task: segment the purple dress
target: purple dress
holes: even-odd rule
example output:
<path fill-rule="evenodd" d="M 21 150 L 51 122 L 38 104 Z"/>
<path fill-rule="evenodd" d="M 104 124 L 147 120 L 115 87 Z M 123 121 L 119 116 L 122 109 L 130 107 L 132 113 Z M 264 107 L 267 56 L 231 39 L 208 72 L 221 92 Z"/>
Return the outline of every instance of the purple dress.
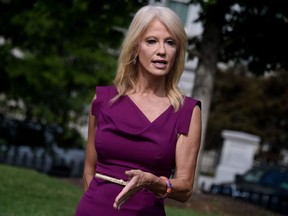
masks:
<path fill-rule="evenodd" d="M 115 102 L 111 104 L 110 100 L 117 94 L 116 88 L 112 86 L 105 87 L 96 87 L 97 99 L 92 102 L 92 113 L 97 119 L 97 128 L 95 138 L 95 144 L 97 151 L 98 159 L 96 168 L 96 172 L 128 181 L 128 179 L 124 172 L 132 169 L 139 169 L 143 171 L 152 173 L 158 176 L 170 177 L 175 166 L 175 151 L 178 133 L 187 135 L 188 131 L 193 109 L 200 102 L 185 96 L 184 104 L 176 113 L 172 105 L 165 110 L 158 118 L 151 123 L 147 118 L 132 100 L 127 96 L 123 96 Z M 113 207 L 114 200 L 123 188 L 122 186 L 102 180 L 94 177 L 90 184 L 88 189 L 83 195 L 76 211 L 76 216 L 165 216 L 165 212 L 163 200 L 156 198 L 153 193 L 145 189 L 141 190 L 122 205 L 120 210 L 115 210 Z"/>

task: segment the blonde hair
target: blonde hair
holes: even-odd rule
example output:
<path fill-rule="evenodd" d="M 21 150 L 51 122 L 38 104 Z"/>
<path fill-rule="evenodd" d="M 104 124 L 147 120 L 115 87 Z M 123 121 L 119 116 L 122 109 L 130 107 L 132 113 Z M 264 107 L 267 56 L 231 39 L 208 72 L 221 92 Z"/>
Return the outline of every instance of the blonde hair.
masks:
<path fill-rule="evenodd" d="M 174 11 L 166 7 L 149 5 L 141 8 L 135 15 L 130 25 L 121 47 L 120 55 L 118 61 L 118 66 L 114 82 L 114 84 L 118 91 L 118 95 L 112 100 L 116 100 L 127 93 L 127 91 L 134 88 L 137 77 L 137 69 L 138 67 L 137 58 L 139 47 L 141 37 L 149 26 L 154 20 L 160 21 L 167 29 L 176 42 L 177 49 L 174 64 L 172 67 L 170 72 L 165 76 L 165 88 L 166 94 L 175 110 L 176 112 L 183 102 L 183 95 L 177 86 L 184 69 L 186 48 L 187 44 L 187 37 L 183 26 L 179 18 Z"/>

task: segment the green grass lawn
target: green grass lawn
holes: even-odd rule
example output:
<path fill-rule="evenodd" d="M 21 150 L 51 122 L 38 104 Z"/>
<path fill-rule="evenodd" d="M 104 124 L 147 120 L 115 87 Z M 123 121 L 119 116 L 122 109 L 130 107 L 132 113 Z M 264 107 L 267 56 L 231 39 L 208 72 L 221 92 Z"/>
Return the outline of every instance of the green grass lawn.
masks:
<path fill-rule="evenodd" d="M 17 168 L 8 166 L 0 165 L 0 216 L 72 216 L 82 192 L 80 188 L 55 178 L 50 177 L 33 170 Z"/>
<path fill-rule="evenodd" d="M 81 187 L 67 183 L 59 179 L 51 177 L 33 170 L 13 167 L 0 164 L 0 216 L 73 216 L 76 207 L 82 193 Z M 167 216 L 207 216 L 209 215 L 194 212 L 190 210 L 167 207 Z"/>

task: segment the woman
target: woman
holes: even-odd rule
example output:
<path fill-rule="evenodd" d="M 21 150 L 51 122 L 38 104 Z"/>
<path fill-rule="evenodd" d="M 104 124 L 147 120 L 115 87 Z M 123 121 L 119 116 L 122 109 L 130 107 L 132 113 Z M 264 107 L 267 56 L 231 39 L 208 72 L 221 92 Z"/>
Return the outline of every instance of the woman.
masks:
<path fill-rule="evenodd" d="M 128 30 L 126 37 L 123 42 L 118 64 L 118 68 L 113 86 L 96 87 L 96 94 L 93 100 L 89 120 L 88 138 L 83 180 L 85 192 L 76 211 L 76 216 L 97 215 L 111 216 L 115 215 L 132 216 L 140 215 L 155 216 L 165 215 L 163 200 L 167 197 L 183 202 L 188 200 L 192 192 L 195 170 L 201 135 L 201 121 L 200 102 L 181 94 L 177 86 L 180 77 L 184 68 L 185 58 L 185 50 L 187 41 L 184 29 L 178 16 L 170 9 L 158 6 L 145 6 L 137 12 Z M 175 173 L 172 178 L 173 169 Z"/>

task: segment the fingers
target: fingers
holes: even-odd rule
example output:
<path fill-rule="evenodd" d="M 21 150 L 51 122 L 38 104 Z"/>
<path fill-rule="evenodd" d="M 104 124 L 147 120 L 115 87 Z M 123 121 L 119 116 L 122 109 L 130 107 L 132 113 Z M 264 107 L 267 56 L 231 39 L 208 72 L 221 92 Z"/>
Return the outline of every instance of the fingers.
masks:
<path fill-rule="evenodd" d="M 137 170 L 128 170 L 130 171 L 125 171 L 125 173 L 128 177 L 129 176 L 130 181 L 129 182 L 117 196 L 114 201 L 113 206 L 116 210 L 119 210 L 121 207 L 123 203 L 124 203 L 138 191 L 143 188 L 141 187 L 139 187 L 139 175 L 141 171 Z"/>
<path fill-rule="evenodd" d="M 116 210 L 119 210 L 122 204 L 124 203 L 131 197 L 140 190 L 144 188 L 147 183 L 147 178 L 146 180 L 147 175 L 148 174 L 140 170 L 127 170 L 129 171 L 125 171 L 125 173 L 129 178 L 130 179 L 128 183 L 123 189 L 117 196 L 114 201 L 113 206 Z"/>
<path fill-rule="evenodd" d="M 139 170 L 129 170 L 125 171 L 125 173 L 128 177 L 129 176 L 130 179 L 134 176 L 138 174 L 139 176 L 139 172 L 142 172 Z"/>
<path fill-rule="evenodd" d="M 120 209 L 122 205 L 125 201 L 124 199 L 122 202 L 119 202 L 115 201 L 113 205 L 113 206 L 116 210 L 120 210 Z"/>
<path fill-rule="evenodd" d="M 113 202 L 113 207 L 117 210 L 119 210 L 121 208 L 122 204 L 126 202 L 129 198 L 137 192 L 137 190 L 133 190 L 132 185 L 133 187 L 133 183 L 129 182 L 117 196 L 115 199 L 114 204 Z"/>

